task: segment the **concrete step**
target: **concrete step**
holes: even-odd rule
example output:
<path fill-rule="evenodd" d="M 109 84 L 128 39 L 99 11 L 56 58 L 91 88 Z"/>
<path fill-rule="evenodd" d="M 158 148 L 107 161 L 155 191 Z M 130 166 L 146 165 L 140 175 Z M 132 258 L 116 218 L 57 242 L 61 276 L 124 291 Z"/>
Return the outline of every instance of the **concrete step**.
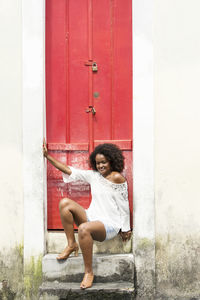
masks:
<path fill-rule="evenodd" d="M 80 283 L 63 283 L 57 281 L 53 282 L 44 282 L 40 288 L 40 300 L 66 300 L 64 299 L 70 300 L 74 299 L 79 300 L 119 300 L 130 300 L 134 299 L 134 288 L 132 283 L 128 282 L 124 282 L 120 281 L 121 282 L 105 283 L 94 283 L 92 287 L 88 289 L 84 290 L 80 290 Z"/>
<path fill-rule="evenodd" d="M 112 255 L 106 254 L 93 254 L 93 269 L 95 276 L 95 282 L 114 282 L 118 281 L 133 282 L 134 275 L 134 271 L 133 254 L 116 254 Z M 62 282 L 76 282 L 80 283 L 83 277 L 84 267 L 82 255 L 80 255 L 77 257 L 70 257 L 66 260 L 58 262 L 56 258 L 57 254 L 48 254 L 43 257 L 42 265 L 43 275 L 44 281 L 52 281 L 56 280 Z"/>
<path fill-rule="evenodd" d="M 131 253 L 132 251 L 132 239 L 126 242 L 123 242 L 119 234 L 116 237 L 111 240 L 103 241 L 105 242 L 100 242 L 94 241 L 93 248 L 93 253 L 99 253 L 116 254 Z M 65 233 L 62 231 L 48 231 L 47 234 L 47 252 L 50 253 L 61 253 L 66 246 L 67 242 Z M 78 235 L 76 231 L 75 233 L 75 238 L 78 244 Z M 81 249 L 79 249 L 80 254 L 81 253 Z"/>

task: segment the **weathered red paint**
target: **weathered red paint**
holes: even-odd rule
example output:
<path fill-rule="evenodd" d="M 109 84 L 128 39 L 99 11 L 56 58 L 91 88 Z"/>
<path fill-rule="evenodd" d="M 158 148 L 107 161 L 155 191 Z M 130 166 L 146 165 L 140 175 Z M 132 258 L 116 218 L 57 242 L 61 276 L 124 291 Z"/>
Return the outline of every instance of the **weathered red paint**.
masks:
<path fill-rule="evenodd" d="M 132 212 L 132 79 L 132 0 L 115 0 L 46 0 L 46 91 L 47 113 L 47 139 L 50 152 L 61 161 L 79 168 L 88 168 L 88 155 L 98 143 L 113 142 L 121 148 L 126 159 L 124 172 L 129 184 L 129 195 L 130 207 Z M 89 207 L 90 199 L 90 191 L 88 185 L 78 183 L 64 184 L 60 173 L 48 163 L 48 229 L 58 229 L 62 228 L 59 215 L 58 206 L 59 200 L 64 197 L 72 198 L 85 207 Z M 98 71 L 92 72 L 92 62 L 97 62 Z M 95 107 L 96 114 L 85 112 Z"/>

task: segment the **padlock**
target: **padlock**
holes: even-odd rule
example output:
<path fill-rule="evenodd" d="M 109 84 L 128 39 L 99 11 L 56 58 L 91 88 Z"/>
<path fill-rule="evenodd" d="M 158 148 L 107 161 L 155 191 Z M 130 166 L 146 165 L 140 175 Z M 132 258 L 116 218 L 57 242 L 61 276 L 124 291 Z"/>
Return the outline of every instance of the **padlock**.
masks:
<path fill-rule="evenodd" d="M 92 70 L 93 72 L 97 72 L 98 70 L 97 63 L 95 61 L 92 65 Z"/>

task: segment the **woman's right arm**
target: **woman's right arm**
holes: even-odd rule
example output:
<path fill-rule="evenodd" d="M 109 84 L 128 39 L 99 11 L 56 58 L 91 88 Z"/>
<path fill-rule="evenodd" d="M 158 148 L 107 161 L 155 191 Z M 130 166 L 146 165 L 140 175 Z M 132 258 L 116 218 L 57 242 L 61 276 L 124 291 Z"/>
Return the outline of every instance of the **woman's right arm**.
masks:
<path fill-rule="evenodd" d="M 50 155 L 49 156 L 48 151 L 45 139 L 44 138 L 43 145 L 43 154 L 52 165 L 64 173 L 69 174 L 67 175 L 71 175 L 72 172 L 70 168 L 64 164 L 60 162 L 56 159 Z"/>

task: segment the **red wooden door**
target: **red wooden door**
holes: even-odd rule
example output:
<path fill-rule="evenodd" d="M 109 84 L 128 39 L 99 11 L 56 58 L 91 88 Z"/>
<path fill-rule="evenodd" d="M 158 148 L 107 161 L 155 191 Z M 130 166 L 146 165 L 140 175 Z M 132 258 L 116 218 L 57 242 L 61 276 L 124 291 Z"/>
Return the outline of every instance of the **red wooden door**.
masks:
<path fill-rule="evenodd" d="M 126 159 L 124 174 L 129 184 L 129 197 L 130 207 L 132 212 L 132 89 L 132 0 L 46 0 L 46 89 L 47 133 L 48 148 L 54 157 L 69 165 L 80 168 L 88 169 L 88 155 L 98 143 L 111 142 L 116 144 L 121 148 Z M 47 172 L 48 180 L 47 184 L 48 210 L 48 229 L 62 229 L 58 208 L 59 200 L 64 197 L 68 197 L 80 203 L 83 207 L 88 208 L 90 201 L 90 190 L 88 185 L 77 183 L 64 184 L 62 180 L 62 174 L 48 163 Z M 93 71 L 93 63 L 97 64 L 97 71 Z M 92 106 L 97 113 L 92 114 Z"/>

